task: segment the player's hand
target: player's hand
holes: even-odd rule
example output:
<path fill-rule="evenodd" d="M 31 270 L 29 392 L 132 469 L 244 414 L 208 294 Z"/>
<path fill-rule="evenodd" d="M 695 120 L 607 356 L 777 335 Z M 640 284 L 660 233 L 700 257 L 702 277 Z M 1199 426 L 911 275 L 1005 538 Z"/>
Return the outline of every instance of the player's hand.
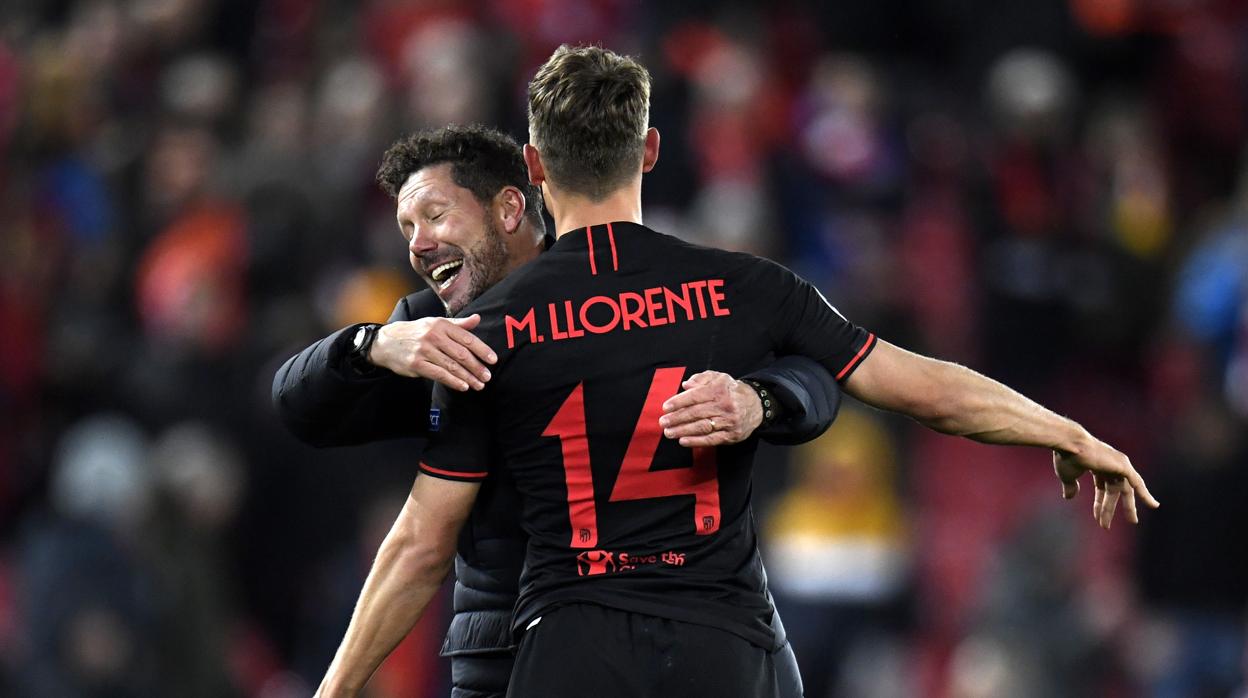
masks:
<path fill-rule="evenodd" d="M 1127 519 L 1132 523 L 1138 523 L 1137 494 L 1150 508 L 1157 508 L 1160 504 L 1149 492 L 1143 479 L 1131 464 L 1127 456 L 1101 441 L 1092 437 L 1090 445 L 1076 453 L 1053 451 L 1055 472 L 1062 485 L 1063 498 L 1073 499 L 1079 491 L 1078 478 L 1086 472 L 1091 472 L 1094 486 L 1093 515 L 1098 524 L 1108 531 L 1119 501 L 1123 503 Z"/>
<path fill-rule="evenodd" d="M 455 390 L 483 389 L 491 374 L 486 365 L 497 362 L 497 356 L 488 346 L 471 332 L 480 322 L 480 316 L 476 314 L 461 319 L 431 318 L 390 323 L 381 327 L 368 355 L 368 360 L 375 365 L 386 368 L 399 375 L 433 380 Z"/>
<path fill-rule="evenodd" d="M 762 406 L 757 393 L 747 385 L 724 373 L 713 371 L 706 371 L 694 375 L 682 383 L 683 391 L 665 402 L 663 406 L 664 413 L 659 420 L 667 438 L 677 439 L 682 447 L 704 447 L 726 445 L 740 442 L 749 437 L 762 421 Z"/>

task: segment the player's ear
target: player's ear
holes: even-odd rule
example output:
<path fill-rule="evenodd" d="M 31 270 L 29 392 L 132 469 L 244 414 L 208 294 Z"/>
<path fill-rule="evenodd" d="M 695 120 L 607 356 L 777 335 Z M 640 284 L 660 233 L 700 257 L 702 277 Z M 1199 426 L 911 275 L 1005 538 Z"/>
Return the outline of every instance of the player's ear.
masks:
<path fill-rule="evenodd" d="M 546 178 L 539 151 L 532 144 L 525 144 L 523 147 L 523 155 L 528 171 L 530 183 L 539 186 L 543 184 Z"/>
<path fill-rule="evenodd" d="M 647 130 L 645 140 L 645 147 L 643 157 L 642 172 L 647 172 L 651 171 L 657 162 L 659 156 L 660 134 L 656 128 L 651 127 Z"/>
<path fill-rule="evenodd" d="M 504 186 L 495 197 L 495 214 L 507 234 L 513 234 L 521 225 L 525 212 L 526 203 L 524 195 L 519 189 L 513 186 Z"/>

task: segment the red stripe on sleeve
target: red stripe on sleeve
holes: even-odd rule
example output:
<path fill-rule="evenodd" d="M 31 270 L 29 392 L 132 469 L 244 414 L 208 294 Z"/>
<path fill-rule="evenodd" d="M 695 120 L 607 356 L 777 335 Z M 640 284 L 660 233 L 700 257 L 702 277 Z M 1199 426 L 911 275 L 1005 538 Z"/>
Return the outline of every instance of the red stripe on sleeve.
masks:
<path fill-rule="evenodd" d="M 444 470 L 431 466 L 421 461 L 418 468 L 433 475 L 443 476 L 453 479 L 478 480 L 483 479 L 488 475 L 488 471 L 482 472 L 460 472 Z"/>
<path fill-rule="evenodd" d="M 592 275 L 596 275 L 597 273 L 596 264 L 594 254 L 593 236 L 592 231 L 592 225 L 586 229 L 588 244 L 589 263 Z"/>
<path fill-rule="evenodd" d="M 869 333 L 867 340 L 857 353 L 840 372 L 836 375 L 835 379 L 839 381 L 857 366 L 876 341 L 876 337 L 873 333 Z"/>

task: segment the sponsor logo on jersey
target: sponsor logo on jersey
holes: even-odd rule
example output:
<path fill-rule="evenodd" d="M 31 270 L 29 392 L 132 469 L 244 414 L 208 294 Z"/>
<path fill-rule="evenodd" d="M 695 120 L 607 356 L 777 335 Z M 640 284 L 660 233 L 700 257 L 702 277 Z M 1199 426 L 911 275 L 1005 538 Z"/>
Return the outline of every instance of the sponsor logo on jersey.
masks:
<path fill-rule="evenodd" d="M 642 566 L 661 564 L 674 567 L 684 567 L 686 560 L 686 554 L 682 552 L 668 551 L 658 554 L 636 554 L 625 552 L 598 550 L 582 551 L 576 556 L 578 576 L 592 576 L 634 570 Z"/>
<path fill-rule="evenodd" d="M 441 421 L 440 408 L 431 408 L 429 412 L 428 420 L 429 432 L 439 432 Z"/>
<path fill-rule="evenodd" d="M 614 559 L 614 553 L 601 550 L 582 551 L 577 557 L 578 576 L 593 576 L 617 571 Z"/>

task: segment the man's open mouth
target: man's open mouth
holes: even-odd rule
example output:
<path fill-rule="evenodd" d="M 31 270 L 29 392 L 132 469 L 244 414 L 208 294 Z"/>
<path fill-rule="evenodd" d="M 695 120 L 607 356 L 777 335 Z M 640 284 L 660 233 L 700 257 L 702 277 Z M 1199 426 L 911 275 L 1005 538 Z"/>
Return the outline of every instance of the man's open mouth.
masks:
<path fill-rule="evenodd" d="M 439 290 L 444 290 L 450 286 L 461 270 L 463 266 L 463 259 L 458 259 L 441 263 L 430 270 L 429 273 L 430 278 L 436 283 Z"/>

